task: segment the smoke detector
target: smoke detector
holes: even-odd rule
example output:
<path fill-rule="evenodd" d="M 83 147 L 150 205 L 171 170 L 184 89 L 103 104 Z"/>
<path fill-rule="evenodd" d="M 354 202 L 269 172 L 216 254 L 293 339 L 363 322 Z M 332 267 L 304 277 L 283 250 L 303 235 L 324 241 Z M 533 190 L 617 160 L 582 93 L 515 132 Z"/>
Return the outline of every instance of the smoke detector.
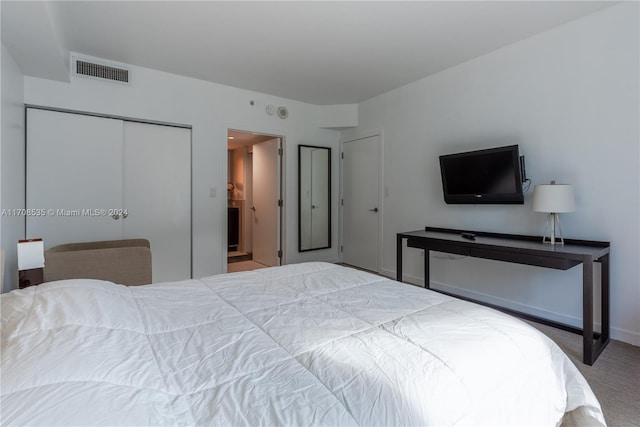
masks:
<path fill-rule="evenodd" d="M 286 119 L 288 116 L 288 111 L 286 107 L 282 106 L 279 106 L 277 110 L 277 114 L 280 119 Z"/>

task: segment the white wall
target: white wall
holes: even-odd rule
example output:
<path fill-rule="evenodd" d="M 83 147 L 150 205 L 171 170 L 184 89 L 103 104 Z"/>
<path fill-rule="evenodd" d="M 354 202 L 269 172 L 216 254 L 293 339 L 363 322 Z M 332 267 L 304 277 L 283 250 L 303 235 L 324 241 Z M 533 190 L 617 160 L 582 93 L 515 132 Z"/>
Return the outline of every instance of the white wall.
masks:
<path fill-rule="evenodd" d="M 338 152 L 339 132 L 331 129 L 322 129 L 317 125 L 318 107 L 312 105 L 148 69 L 132 67 L 132 84 L 128 86 L 73 76 L 70 84 L 25 76 L 25 103 L 36 105 L 122 116 L 149 120 L 192 125 L 193 160 L 193 247 L 194 277 L 201 277 L 222 272 L 226 262 L 227 128 L 286 136 L 285 171 L 286 186 L 285 203 L 286 214 L 285 262 L 290 263 L 311 260 L 337 260 L 337 248 L 311 253 L 298 254 L 297 246 L 297 144 L 312 144 L 331 146 Z M 290 118 L 283 120 L 266 114 L 264 107 L 269 104 L 287 106 Z M 334 193 L 337 198 L 338 173 L 333 176 Z M 215 189 L 216 197 L 210 197 L 211 188 Z M 337 220 L 337 208 L 333 214 Z M 252 99 L 256 105 L 249 105 Z M 337 241 L 337 229 L 334 233 Z"/>
<path fill-rule="evenodd" d="M 0 158 L 1 162 L 0 195 L 0 209 L 20 209 L 25 207 L 24 135 L 25 130 L 24 115 L 24 96 L 23 75 L 9 52 L 3 44 L 1 48 L 1 137 Z M 2 215 L 0 224 L 1 234 L 1 246 L 6 251 L 3 290 L 9 290 L 17 287 L 17 240 L 24 238 L 25 222 L 24 216 L 11 216 L 6 214 Z"/>
<path fill-rule="evenodd" d="M 531 211 L 531 192 L 527 193 L 525 205 L 464 206 L 446 205 L 443 200 L 438 158 L 442 154 L 518 143 L 526 159 L 528 176 L 536 183 L 548 183 L 551 179 L 575 185 L 577 212 L 561 215 L 564 236 L 573 238 L 611 241 L 611 320 L 613 337 L 640 345 L 640 327 L 639 162 L 639 56 L 638 3 L 627 3 L 609 8 L 366 101 L 359 105 L 359 128 L 343 133 L 343 140 L 354 134 L 383 128 L 385 142 L 384 165 L 385 186 L 390 191 L 385 200 L 383 272 L 395 275 L 395 233 L 430 226 L 525 234 L 543 234 L 545 215 Z M 433 259 L 431 277 L 437 286 L 455 288 L 456 292 L 578 325 L 581 318 L 581 268 L 565 272 L 475 259 L 443 259 Z M 405 272 L 419 282 L 423 276 L 420 251 L 405 248 Z"/>

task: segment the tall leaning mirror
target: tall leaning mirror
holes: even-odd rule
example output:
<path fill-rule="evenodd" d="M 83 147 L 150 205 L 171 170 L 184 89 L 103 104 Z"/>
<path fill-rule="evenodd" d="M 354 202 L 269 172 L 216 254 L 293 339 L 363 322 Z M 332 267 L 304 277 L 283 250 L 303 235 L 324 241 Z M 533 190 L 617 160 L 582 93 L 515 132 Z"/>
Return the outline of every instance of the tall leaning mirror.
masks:
<path fill-rule="evenodd" d="M 331 248 L 331 188 L 330 184 L 331 178 L 331 149 L 327 147 L 300 145 L 298 149 L 298 171 L 299 231 L 298 238 L 300 252 L 327 248 Z"/>

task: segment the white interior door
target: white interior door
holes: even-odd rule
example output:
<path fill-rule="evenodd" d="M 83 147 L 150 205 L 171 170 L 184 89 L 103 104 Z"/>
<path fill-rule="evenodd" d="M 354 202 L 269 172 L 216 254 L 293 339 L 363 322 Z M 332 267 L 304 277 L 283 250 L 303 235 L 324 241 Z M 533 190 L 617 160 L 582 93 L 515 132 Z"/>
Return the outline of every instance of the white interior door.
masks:
<path fill-rule="evenodd" d="M 278 205 L 279 193 L 279 166 L 278 158 L 279 138 L 253 145 L 252 176 L 253 198 L 252 202 L 253 218 L 253 261 L 269 266 L 279 265 L 278 250 L 279 238 L 279 209 Z"/>
<path fill-rule="evenodd" d="M 126 211 L 126 217 L 122 219 L 124 238 L 144 238 L 149 240 L 152 254 L 152 277 L 154 283 L 159 282 L 187 279 L 191 277 L 191 130 L 189 129 L 132 122 L 124 122 L 124 178 L 123 207 Z"/>
<path fill-rule="evenodd" d="M 122 232 L 122 222 L 102 213 L 109 210 L 122 208 L 122 197 L 123 179 L 122 166 L 123 146 L 122 141 L 123 121 L 119 120 L 28 108 L 27 113 L 26 173 L 26 208 L 31 209 L 42 209 L 46 215 L 28 215 L 26 219 L 26 238 L 43 238 L 45 248 L 65 243 L 119 239 Z"/>
<path fill-rule="evenodd" d="M 379 247 L 380 193 L 379 189 L 380 137 L 378 135 L 344 143 L 343 148 L 342 173 L 343 179 L 343 205 L 342 209 L 343 221 L 342 233 L 343 237 L 342 244 L 343 248 L 342 257 L 345 263 L 372 271 L 378 272 Z"/>

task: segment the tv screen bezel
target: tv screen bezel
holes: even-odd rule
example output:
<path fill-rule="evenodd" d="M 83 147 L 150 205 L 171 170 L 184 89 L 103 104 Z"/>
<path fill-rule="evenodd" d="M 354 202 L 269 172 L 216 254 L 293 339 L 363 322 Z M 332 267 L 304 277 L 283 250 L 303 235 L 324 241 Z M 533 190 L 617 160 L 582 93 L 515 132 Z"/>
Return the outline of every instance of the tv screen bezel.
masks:
<path fill-rule="evenodd" d="M 520 164 L 519 145 L 510 145 L 506 146 L 450 154 L 439 156 L 444 199 L 447 204 L 524 204 L 524 196 L 522 186 L 522 174 Z M 504 193 L 494 193 L 476 194 L 472 193 L 466 194 L 449 194 L 447 187 L 446 173 L 444 164 L 446 160 L 467 157 L 466 158 L 502 152 L 510 152 L 513 165 L 516 192 Z"/>

